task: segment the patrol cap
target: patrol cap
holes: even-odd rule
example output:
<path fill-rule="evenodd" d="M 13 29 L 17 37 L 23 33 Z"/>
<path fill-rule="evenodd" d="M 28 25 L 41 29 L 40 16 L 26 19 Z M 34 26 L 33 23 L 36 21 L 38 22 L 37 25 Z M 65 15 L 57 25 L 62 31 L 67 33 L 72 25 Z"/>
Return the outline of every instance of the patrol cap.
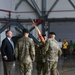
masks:
<path fill-rule="evenodd" d="M 28 29 L 23 29 L 23 33 L 29 33 Z"/>
<path fill-rule="evenodd" d="M 50 32 L 49 34 L 57 35 L 55 33 L 55 32 Z"/>
<path fill-rule="evenodd" d="M 42 34 L 43 37 L 47 35 L 46 34 Z"/>

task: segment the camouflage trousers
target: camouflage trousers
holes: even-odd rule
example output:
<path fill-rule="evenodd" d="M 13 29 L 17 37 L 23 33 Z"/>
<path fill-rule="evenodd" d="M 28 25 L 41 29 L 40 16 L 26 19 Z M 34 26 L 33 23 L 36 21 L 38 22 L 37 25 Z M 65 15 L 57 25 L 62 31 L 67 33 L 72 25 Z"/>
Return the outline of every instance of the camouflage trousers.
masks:
<path fill-rule="evenodd" d="M 36 67 L 37 71 L 37 75 L 43 75 L 44 67 L 44 63 L 37 63 Z"/>
<path fill-rule="evenodd" d="M 20 75 L 32 75 L 32 63 L 20 63 Z"/>
<path fill-rule="evenodd" d="M 57 69 L 57 62 L 53 61 L 47 61 L 45 64 L 44 75 L 59 75 L 59 73 Z"/>

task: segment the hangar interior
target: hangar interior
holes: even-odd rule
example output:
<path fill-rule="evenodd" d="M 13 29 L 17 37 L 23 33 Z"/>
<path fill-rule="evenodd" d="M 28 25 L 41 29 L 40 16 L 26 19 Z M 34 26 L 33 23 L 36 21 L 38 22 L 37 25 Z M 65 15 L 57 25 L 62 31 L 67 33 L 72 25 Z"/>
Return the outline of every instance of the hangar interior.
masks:
<path fill-rule="evenodd" d="M 63 42 L 63 39 L 66 38 L 69 43 L 70 39 L 71 41 L 72 39 L 75 44 L 75 32 L 74 34 L 75 30 L 75 0 L 6 0 L 8 1 L 4 0 L 0 0 L 0 41 L 1 43 L 2 41 L 5 37 L 5 31 L 8 29 L 12 30 L 13 34 L 14 39 L 15 38 L 18 38 L 22 33 L 22 29 L 23 29 L 27 28 L 30 32 L 30 37 L 34 39 L 35 43 L 36 42 L 40 41 L 34 26 L 31 20 L 31 19 L 36 20 L 37 24 L 38 27 L 42 34 L 46 34 L 46 35 L 48 39 L 49 32 L 52 31 L 56 33 L 56 40 L 58 41 L 60 38 Z M 68 57 L 68 59 L 64 60 L 62 59 L 64 58 L 59 58 L 61 59 L 58 64 L 58 69 L 61 75 L 72 75 L 70 74 L 74 75 L 75 73 L 74 71 L 75 69 L 74 57 Z M 3 71 L 2 69 L 4 68 L 0 67 L 0 73 L 1 73 L 0 75 L 3 75 L 2 71 Z M 34 70 L 33 75 L 36 75 L 36 71 L 34 66 Z M 2 60 L 0 64 L 2 65 Z M 0 45 L 2 44 L 0 43 Z"/>

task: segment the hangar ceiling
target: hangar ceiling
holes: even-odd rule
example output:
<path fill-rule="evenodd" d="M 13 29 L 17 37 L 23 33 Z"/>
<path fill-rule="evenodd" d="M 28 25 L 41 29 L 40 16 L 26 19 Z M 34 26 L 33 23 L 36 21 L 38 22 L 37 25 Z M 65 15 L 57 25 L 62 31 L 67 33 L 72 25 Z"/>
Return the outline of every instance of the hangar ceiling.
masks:
<path fill-rule="evenodd" d="M 29 17 L 34 18 L 32 19 L 43 18 L 41 19 L 50 18 L 48 19 L 57 18 L 74 18 L 75 16 L 75 0 L 14 0 L 16 1 L 12 0 L 5 3 L 7 4 L 3 6 L 2 3 L 6 1 L 4 0 L 0 0 L 0 14 L 0 18 L 8 18 L 10 14 L 11 18 L 27 19 L 29 19 Z M 2 11 L 1 9 L 6 10 L 9 12 Z"/>
<path fill-rule="evenodd" d="M 21 19 L 27 19 L 31 16 L 34 20 L 35 17 L 35 19 L 41 16 L 42 16 L 42 12 L 47 13 L 43 16 L 48 16 L 48 18 L 74 18 L 75 16 L 74 12 L 75 14 L 75 0 L 14 0 L 16 1 L 12 0 L 10 0 L 12 1 L 8 0 L 4 6 L 3 3 L 7 0 L 0 0 L 0 9 L 6 10 L 10 11 L 11 13 L 11 18 L 17 18 L 17 17 Z M 0 10 L 0 17 L 2 18 L 6 17 L 7 18 L 9 13 L 5 12 L 3 12 Z"/>
<path fill-rule="evenodd" d="M 50 23 L 50 22 L 54 22 L 58 21 L 56 22 L 63 21 L 74 21 L 75 19 L 75 0 L 14 0 L 16 1 L 12 0 L 11 1 L 9 0 L 10 1 L 6 2 L 6 5 L 2 6 L 4 5 L 0 5 L 1 9 L 0 7 L 0 22 L 2 21 L 6 21 L 6 24 L 4 25 L 7 25 L 2 28 L 6 27 L 4 28 L 6 28 L 11 21 L 15 23 L 16 22 L 20 22 L 18 23 L 25 22 L 31 22 L 29 18 L 36 19 L 39 21 L 37 22 L 41 21 L 42 23 L 41 22 L 42 26 L 42 33 L 45 33 L 46 29 L 45 28 L 46 25 L 49 26 Z M 0 0 L 0 3 L 5 2 L 5 0 Z M 31 31 L 35 28 L 33 27 L 29 30 Z M 2 32 L 3 30 L 1 27 L 0 31 Z M 51 29 L 48 29 L 48 33 L 49 31 Z M 48 24 L 45 23 L 48 22 Z M 42 21 L 43 19 L 43 23 Z M 47 27 L 49 28 L 51 27 L 49 27 Z M 39 23 L 38 24 L 39 26 Z"/>
<path fill-rule="evenodd" d="M 45 15 L 44 16 L 48 17 L 48 18 L 74 18 L 75 17 L 75 14 L 74 14 L 75 13 L 75 0 L 21 0 L 17 3 L 17 5 L 15 6 L 15 9 L 16 11 L 21 7 L 23 2 L 27 3 L 32 9 L 33 12 L 35 12 L 35 14 L 37 14 L 38 17 L 42 16 L 42 11 L 44 11 L 45 12 Z M 25 8 L 24 10 L 26 10 Z M 28 8 L 28 7 L 25 7 Z M 26 5 L 26 4 L 25 5 Z M 34 11 L 33 10 L 34 10 Z M 36 16 L 36 15 L 35 16 Z M 34 17 L 35 18 L 35 17 Z M 36 17 L 37 18 L 37 17 Z"/>

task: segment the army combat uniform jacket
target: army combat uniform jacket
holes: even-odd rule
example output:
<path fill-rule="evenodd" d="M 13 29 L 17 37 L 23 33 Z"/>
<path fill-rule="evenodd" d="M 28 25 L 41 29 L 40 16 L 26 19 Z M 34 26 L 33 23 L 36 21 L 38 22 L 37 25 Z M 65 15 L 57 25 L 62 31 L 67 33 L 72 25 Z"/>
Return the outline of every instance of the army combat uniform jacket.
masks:
<path fill-rule="evenodd" d="M 14 51 L 15 51 L 15 56 L 18 60 L 20 63 L 20 74 L 23 75 L 31 75 L 32 65 L 33 60 L 34 62 L 35 56 L 35 48 L 34 43 L 32 39 L 28 37 L 21 37 L 23 38 L 19 39 L 17 43 Z"/>
<path fill-rule="evenodd" d="M 62 53 L 62 52 L 58 43 L 54 38 L 50 38 L 46 41 L 44 49 L 45 59 L 45 69 L 44 73 L 45 71 L 44 75 L 58 75 L 57 72 L 59 72 L 55 70 L 57 70 L 57 66 L 58 58 Z"/>
<path fill-rule="evenodd" d="M 34 60 L 35 56 L 35 50 L 34 43 L 32 39 L 28 37 L 21 37 L 23 38 L 19 39 L 16 45 L 15 50 L 15 57 L 18 58 L 19 61 L 23 61 L 22 62 L 27 60 L 27 58 L 31 58 L 29 59 Z"/>
<path fill-rule="evenodd" d="M 46 59 L 49 61 L 58 61 L 58 57 L 62 54 L 62 52 L 58 43 L 54 38 L 49 38 L 46 42 L 44 49 L 44 50 L 46 53 Z"/>

